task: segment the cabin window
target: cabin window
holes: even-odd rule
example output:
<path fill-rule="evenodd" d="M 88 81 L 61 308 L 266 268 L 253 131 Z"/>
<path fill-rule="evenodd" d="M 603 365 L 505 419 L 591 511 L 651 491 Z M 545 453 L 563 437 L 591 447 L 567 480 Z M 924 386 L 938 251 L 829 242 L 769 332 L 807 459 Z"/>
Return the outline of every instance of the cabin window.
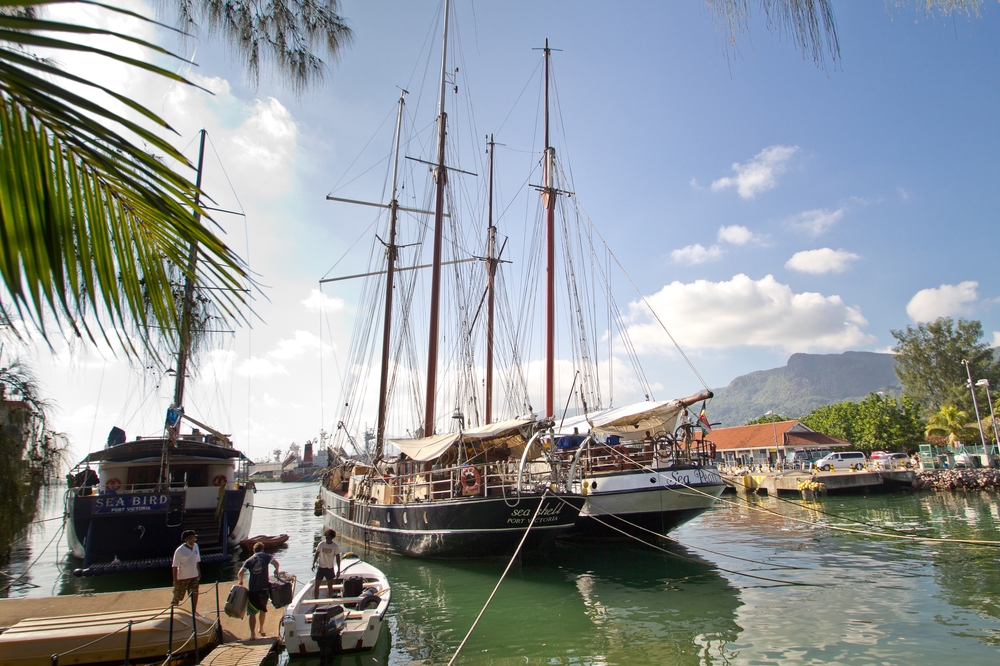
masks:
<path fill-rule="evenodd" d="M 186 473 L 188 486 L 202 486 L 207 485 L 203 467 L 195 466 L 171 466 L 170 471 L 171 485 L 180 486 L 184 484 Z"/>
<path fill-rule="evenodd" d="M 133 486 L 150 486 L 156 484 L 159 479 L 160 466 L 144 466 L 142 467 L 131 467 L 128 471 L 128 485 Z"/>

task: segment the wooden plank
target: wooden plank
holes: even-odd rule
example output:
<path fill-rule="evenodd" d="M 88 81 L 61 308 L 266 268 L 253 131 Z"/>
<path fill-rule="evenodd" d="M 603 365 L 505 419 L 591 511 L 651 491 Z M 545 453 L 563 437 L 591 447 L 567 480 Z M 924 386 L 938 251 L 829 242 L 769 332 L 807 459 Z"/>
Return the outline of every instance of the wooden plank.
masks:
<path fill-rule="evenodd" d="M 275 639 L 263 639 L 255 641 L 242 643 L 229 643 L 217 646 L 201 661 L 201 666 L 260 666 L 270 653 L 275 643 Z"/>

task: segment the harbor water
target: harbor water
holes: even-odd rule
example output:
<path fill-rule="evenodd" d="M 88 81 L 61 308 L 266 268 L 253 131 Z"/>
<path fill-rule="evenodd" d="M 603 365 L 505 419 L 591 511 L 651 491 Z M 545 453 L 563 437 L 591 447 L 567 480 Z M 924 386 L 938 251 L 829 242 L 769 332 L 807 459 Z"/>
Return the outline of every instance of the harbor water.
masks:
<path fill-rule="evenodd" d="M 958 659 L 967 664 L 993 664 L 1000 658 L 1000 549 L 990 544 L 964 543 L 960 540 L 1000 542 L 1000 497 L 994 493 L 943 492 L 825 498 L 815 502 L 727 495 L 717 508 L 671 534 L 677 540 L 661 550 L 621 541 L 559 544 L 552 552 L 516 561 L 458 657 L 457 664 L 939 664 Z M 447 664 L 475 621 L 508 564 L 507 560 L 440 562 L 369 553 L 366 558 L 385 572 L 393 588 L 387 633 L 374 653 L 342 658 L 342 664 Z M 79 579 L 71 573 L 80 564 L 68 558 L 59 519 L 63 505 L 59 491 L 48 494 L 41 520 L 0 576 L 11 597 L 75 594 L 86 588 L 99 592 L 170 585 L 168 569 Z M 274 552 L 282 567 L 308 583 L 312 550 L 322 531 L 322 520 L 313 514 L 316 484 L 269 484 L 258 487 L 253 533 L 290 534 L 288 544 Z M 206 567 L 202 582 L 235 580 L 237 564 Z M 939 538 L 943 541 L 924 542 L 875 536 L 875 532 Z"/>

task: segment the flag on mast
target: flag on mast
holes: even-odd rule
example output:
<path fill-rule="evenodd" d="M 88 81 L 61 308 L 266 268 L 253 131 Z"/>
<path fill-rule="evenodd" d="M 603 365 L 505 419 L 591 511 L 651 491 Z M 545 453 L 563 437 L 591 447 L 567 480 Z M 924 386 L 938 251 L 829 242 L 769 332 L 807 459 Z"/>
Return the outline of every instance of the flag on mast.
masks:
<path fill-rule="evenodd" d="M 706 402 L 703 403 L 699 416 L 698 420 L 698 424 L 705 435 L 709 434 L 712 430 L 711 426 L 708 420 L 706 413 Z"/>

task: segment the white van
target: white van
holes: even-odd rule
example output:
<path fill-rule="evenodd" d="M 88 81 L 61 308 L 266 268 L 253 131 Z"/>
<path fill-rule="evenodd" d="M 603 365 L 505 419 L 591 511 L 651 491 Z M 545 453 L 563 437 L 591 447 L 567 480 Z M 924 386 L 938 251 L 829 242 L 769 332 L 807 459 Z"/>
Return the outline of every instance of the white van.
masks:
<path fill-rule="evenodd" d="M 815 462 L 815 468 L 822 471 L 828 471 L 832 469 L 836 471 L 845 471 L 851 469 L 860 469 L 864 468 L 866 461 L 866 457 L 864 453 L 859 451 L 841 451 L 832 453 Z"/>

